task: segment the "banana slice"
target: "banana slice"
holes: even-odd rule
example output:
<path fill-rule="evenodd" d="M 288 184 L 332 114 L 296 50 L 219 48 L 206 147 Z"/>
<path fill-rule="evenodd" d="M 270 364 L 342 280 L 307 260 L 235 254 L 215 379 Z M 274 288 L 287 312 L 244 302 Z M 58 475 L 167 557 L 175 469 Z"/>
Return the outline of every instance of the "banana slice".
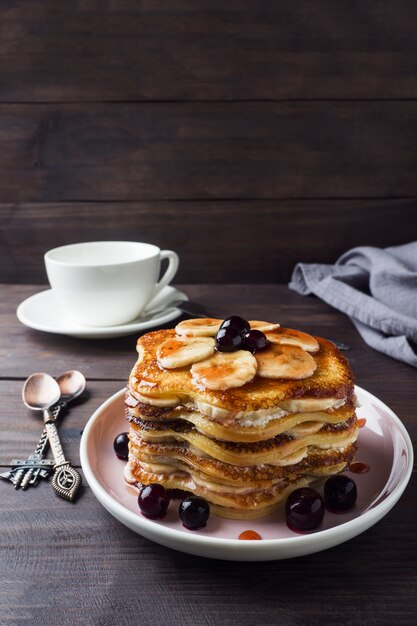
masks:
<path fill-rule="evenodd" d="M 136 393 L 135 396 L 139 401 L 149 405 L 158 407 L 162 408 L 173 407 L 181 403 L 181 399 L 177 396 L 164 396 L 156 397 L 148 396 L 144 394 Z"/>
<path fill-rule="evenodd" d="M 269 342 L 276 344 L 284 344 L 297 346 L 308 352 L 315 352 L 319 350 L 319 345 L 316 339 L 312 336 L 306 333 L 292 329 L 280 327 L 264 333 L 265 334 Z"/>
<path fill-rule="evenodd" d="M 239 350 L 231 353 L 222 353 L 218 352 L 208 359 L 192 365 L 191 370 L 191 374 L 195 382 L 199 387 L 206 388 L 213 390 L 223 390 L 242 386 L 250 381 L 255 377 L 257 370 L 257 361 L 249 351 Z"/>
<path fill-rule="evenodd" d="M 272 331 L 279 328 L 281 324 L 275 323 L 271 323 L 262 321 L 252 320 L 249 323 L 252 330 L 255 329 L 265 333 L 268 331 Z"/>
<path fill-rule="evenodd" d="M 196 318 L 194 319 L 184 320 L 178 324 L 175 328 L 177 335 L 183 336 L 204 337 L 213 337 L 217 332 L 223 320 L 212 318 Z"/>
<path fill-rule="evenodd" d="M 215 347 L 215 343 L 213 338 L 205 337 L 201 337 L 191 338 L 185 337 L 183 338 L 172 338 L 165 341 L 158 346 L 156 353 L 159 365 L 167 369 L 173 369 L 183 367 L 206 359 L 214 353 Z"/>
<path fill-rule="evenodd" d="M 312 375 L 317 367 L 314 358 L 307 352 L 298 347 L 287 345 L 270 344 L 270 346 L 264 350 L 258 352 L 255 356 L 258 366 L 257 372 L 260 377 L 274 379 L 301 379 L 306 378 Z"/>

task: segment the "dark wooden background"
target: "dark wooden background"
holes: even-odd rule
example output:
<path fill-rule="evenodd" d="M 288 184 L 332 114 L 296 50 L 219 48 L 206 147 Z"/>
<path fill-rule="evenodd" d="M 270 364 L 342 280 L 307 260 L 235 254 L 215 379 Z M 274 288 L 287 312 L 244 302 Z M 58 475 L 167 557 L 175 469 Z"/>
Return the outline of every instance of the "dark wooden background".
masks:
<path fill-rule="evenodd" d="M 60 0 L 2 0 L 0 7 L 0 282 L 44 283 L 43 253 L 53 246 L 76 241 L 114 238 L 149 241 L 178 251 L 182 259 L 178 282 L 286 282 L 296 261 L 331 262 L 347 248 L 358 245 L 390 246 L 417 238 L 417 4 L 412 0 L 370 2 L 214 0 Z"/>
<path fill-rule="evenodd" d="M 303 298 L 276 283 L 286 282 L 296 261 L 331 262 L 347 249 L 357 245 L 390 246 L 417 239 L 417 3 L 413 0 L 348 1 L 317 0 L 0 0 L 0 283 L 4 283 L 0 297 L 0 388 L 3 406 L 0 416 L 0 463 L 3 472 L 13 456 L 28 455 L 40 433 L 39 421 L 22 411 L 19 396 L 23 380 L 35 369 L 57 375 L 69 368 L 81 369 L 88 377 L 88 397 L 70 410 L 60 429 L 67 456 L 78 465 L 79 436 L 89 416 L 106 397 L 123 386 L 133 361 L 136 336 L 97 342 L 39 333 L 21 326 L 15 316 L 16 305 L 46 282 L 42 256 L 52 246 L 92 239 L 129 239 L 147 241 L 179 251 L 182 263 L 176 282 L 188 283 L 185 292 L 222 318 L 234 310 L 253 319 L 273 319 L 350 344 L 349 356 L 359 384 L 386 401 L 403 420 L 415 442 L 416 370 L 375 352 L 364 344 L 347 317 L 315 298 Z M 75 507 L 57 499 L 46 484 L 24 493 L 0 481 L 0 624 L 38 625 L 191 624 L 392 625 L 415 624 L 416 570 L 416 471 L 400 503 L 379 524 L 347 543 L 318 554 L 289 561 L 266 563 L 225 563 L 196 558 L 157 546 L 124 528 L 97 503 L 88 484 Z"/>

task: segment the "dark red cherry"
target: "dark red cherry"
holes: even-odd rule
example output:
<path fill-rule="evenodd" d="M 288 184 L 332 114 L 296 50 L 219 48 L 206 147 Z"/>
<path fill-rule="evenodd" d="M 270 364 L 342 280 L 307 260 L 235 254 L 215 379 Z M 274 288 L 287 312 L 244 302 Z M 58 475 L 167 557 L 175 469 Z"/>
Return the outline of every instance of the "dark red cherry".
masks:
<path fill-rule="evenodd" d="M 352 508 L 356 502 L 357 498 L 357 488 L 353 479 L 345 475 L 334 475 L 327 480 L 324 486 L 324 499 L 326 508 L 332 512 L 343 512 Z"/>
<path fill-rule="evenodd" d="M 165 488 L 159 484 L 151 484 L 142 487 L 139 493 L 138 500 L 138 504 L 141 511 L 144 516 L 151 519 L 156 519 L 164 517 L 167 511 L 170 501 L 170 497 Z"/>
<path fill-rule="evenodd" d="M 122 460 L 127 460 L 128 458 L 129 450 L 128 445 L 129 441 L 128 432 L 122 432 L 114 439 L 113 446 L 115 452 L 118 458 Z"/>
<path fill-rule="evenodd" d="M 224 328 L 220 327 L 215 337 L 215 346 L 218 351 L 223 352 L 230 352 L 235 351 L 241 349 L 242 343 L 243 341 L 242 336 L 234 327 L 230 326 Z"/>
<path fill-rule="evenodd" d="M 268 340 L 263 332 L 255 329 L 245 335 L 243 341 L 242 348 L 249 351 L 253 354 L 267 347 L 269 343 Z"/>
<path fill-rule="evenodd" d="M 250 331 L 250 326 L 249 322 L 242 318 L 238 316 L 232 316 L 225 319 L 221 324 L 220 328 L 232 328 L 239 334 L 243 337 L 246 334 Z"/>
<path fill-rule="evenodd" d="M 323 500 L 318 492 L 314 489 L 307 487 L 297 489 L 291 493 L 287 499 L 285 507 L 287 525 L 292 530 L 296 532 L 313 530 L 319 527 L 323 520 L 325 510 Z"/>
<path fill-rule="evenodd" d="M 182 522 L 185 527 L 190 530 L 195 530 L 205 526 L 210 514 L 210 508 L 208 503 L 205 499 L 198 496 L 190 496 L 182 501 L 179 508 L 179 515 Z"/>

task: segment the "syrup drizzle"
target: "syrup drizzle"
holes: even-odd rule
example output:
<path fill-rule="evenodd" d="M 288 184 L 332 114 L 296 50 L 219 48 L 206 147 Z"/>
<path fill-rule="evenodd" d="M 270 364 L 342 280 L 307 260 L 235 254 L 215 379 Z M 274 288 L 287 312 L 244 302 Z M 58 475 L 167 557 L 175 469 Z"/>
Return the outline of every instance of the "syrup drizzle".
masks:
<path fill-rule="evenodd" d="M 262 538 L 260 534 L 253 530 L 244 530 L 238 537 L 238 539 L 243 540 L 261 540 Z"/>
<path fill-rule="evenodd" d="M 352 473 L 361 474 L 367 473 L 368 472 L 370 468 L 368 464 L 361 462 L 355 462 L 350 464 L 349 469 Z"/>

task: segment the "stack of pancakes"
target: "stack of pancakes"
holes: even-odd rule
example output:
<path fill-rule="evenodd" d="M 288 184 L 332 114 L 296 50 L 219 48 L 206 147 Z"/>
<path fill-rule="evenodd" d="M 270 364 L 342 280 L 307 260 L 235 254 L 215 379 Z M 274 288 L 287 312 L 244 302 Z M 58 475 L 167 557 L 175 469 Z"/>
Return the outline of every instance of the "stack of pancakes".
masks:
<path fill-rule="evenodd" d="M 257 376 L 242 386 L 213 390 L 196 383 L 188 366 L 168 370 L 161 367 L 157 352 L 160 345 L 177 337 L 175 330 L 160 330 L 141 337 L 137 342 L 138 359 L 131 373 L 126 394 L 126 408 L 130 426 L 129 460 L 125 469 L 125 481 L 139 487 L 144 484 L 161 483 L 165 488 L 202 496 L 208 501 L 213 513 L 229 518 L 250 519 L 271 513 L 283 503 L 291 491 L 343 470 L 354 457 L 358 432 L 355 405 L 353 377 L 348 363 L 335 345 L 325 339 L 309 337 L 317 344 L 313 354 L 314 372 L 306 378 L 269 379 Z M 292 345 L 297 343 L 298 331 L 285 330 L 284 336 L 293 337 Z"/>

